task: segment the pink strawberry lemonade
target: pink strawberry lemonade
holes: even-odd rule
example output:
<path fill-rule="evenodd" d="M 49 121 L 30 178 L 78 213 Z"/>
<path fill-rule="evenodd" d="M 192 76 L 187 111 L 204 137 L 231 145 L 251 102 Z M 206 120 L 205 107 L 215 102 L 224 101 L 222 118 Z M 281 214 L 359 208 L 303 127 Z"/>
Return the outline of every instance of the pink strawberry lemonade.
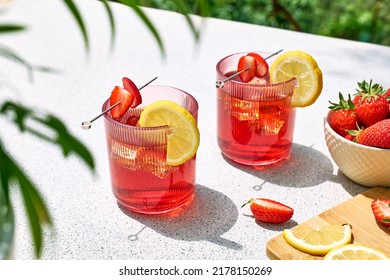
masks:
<path fill-rule="evenodd" d="M 136 126 L 142 109 L 137 107 L 136 109 L 131 109 L 118 121 L 111 118 L 109 114 L 105 114 L 105 126 L 112 187 L 113 193 L 121 207 L 134 212 L 149 214 L 156 214 L 168 212 L 178 208 L 190 202 L 194 196 L 195 188 L 196 154 L 193 158 L 178 166 L 166 165 L 167 137 L 168 128 L 143 128 Z M 103 109 L 108 107 L 108 101 L 105 102 Z M 146 87 L 143 91 L 146 96 L 154 93 L 145 93 Z M 149 90 L 158 86 L 147 86 Z M 197 106 L 194 113 L 197 117 Z M 191 106 L 197 105 L 196 101 Z M 142 105 L 148 101 L 146 99 Z"/>
<path fill-rule="evenodd" d="M 241 164 L 252 165 L 269 165 L 290 157 L 291 152 L 296 110 L 290 105 L 294 87 L 296 83 L 295 79 L 279 84 L 269 84 L 268 78 L 256 80 L 257 78 L 247 83 L 242 82 L 239 77 L 235 78 L 226 82 L 222 88 L 217 88 L 217 134 L 218 144 L 223 154 L 230 159 Z M 224 58 L 217 65 L 217 80 L 223 80 L 236 72 L 237 64 L 238 59 L 246 54 L 239 53 Z"/>
<path fill-rule="evenodd" d="M 289 157 L 292 145 L 295 117 L 295 109 L 285 105 L 288 101 L 283 98 L 279 100 L 265 101 L 247 101 L 227 95 L 223 90 L 217 90 L 218 102 L 218 114 L 217 119 L 218 143 L 223 153 L 232 160 L 241 163 L 251 165 L 263 165 L 270 164 Z"/>

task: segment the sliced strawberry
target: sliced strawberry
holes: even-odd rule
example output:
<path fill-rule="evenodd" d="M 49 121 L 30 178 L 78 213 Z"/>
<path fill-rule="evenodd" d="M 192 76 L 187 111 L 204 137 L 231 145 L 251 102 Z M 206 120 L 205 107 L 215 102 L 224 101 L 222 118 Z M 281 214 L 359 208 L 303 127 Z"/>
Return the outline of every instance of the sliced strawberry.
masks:
<path fill-rule="evenodd" d="M 114 107 L 111 111 L 112 117 L 115 119 L 120 118 L 129 108 L 133 102 L 134 100 L 134 95 L 129 91 L 118 86 L 117 87 L 116 85 L 111 94 L 110 101 L 110 106 L 114 105 L 120 101 L 120 104 Z"/>
<path fill-rule="evenodd" d="M 258 54 L 256 53 L 248 53 L 248 56 L 250 56 L 254 58 L 256 62 L 256 67 L 255 76 L 260 77 L 260 78 L 265 76 L 268 74 L 269 68 L 268 64 L 264 58 Z"/>
<path fill-rule="evenodd" d="M 142 98 L 140 92 L 137 87 L 134 83 L 133 81 L 126 77 L 123 77 L 122 80 L 124 89 L 125 89 L 133 94 L 134 98 L 133 102 L 130 106 L 131 108 L 135 108 L 136 107 L 142 103 Z"/>
<path fill-rule="evenodd" d="M 375 218 L 378 222 L 385 226 L 390 227 L 390 200 L 380 198 L 375 200 L 374 200 L 371 205 L 372 210 Z"/>
<path fill-rule="evenodd" d="M 255 218 L 260 221 L 268 223 L 273 223 L 277 224 L 279 223 L 283 223 L 287 221 L 292 217 L 294 212 L 293 208 L 276 201 L 270 199 L 260 198 L 252 199 L 245 203 L 242 207 L 249 203 L 250 203 L 250 208 Z"/>
<path fill-rule="evenodd" d="M 245 56 L 241 57 L 238 63 L 237 72 L 240 72 L 246 69 L 248 69 L 239 75 L 240 79 L 244 82 L 249 82 L 255 75 L 256 69 L 256 65 L 255 58 L 251 56 Z"/>
<path fill-rule="evenodd" d="M 249 122 L 249 120 L 240 120 L 236 117 L 235 116 L 231 116 L 232 135 L 235 141 L 236 141 L 240 144 L 244 145 L 248 144 L 250 140 L 252 137 L 252 131 L 253 129 Z"/>

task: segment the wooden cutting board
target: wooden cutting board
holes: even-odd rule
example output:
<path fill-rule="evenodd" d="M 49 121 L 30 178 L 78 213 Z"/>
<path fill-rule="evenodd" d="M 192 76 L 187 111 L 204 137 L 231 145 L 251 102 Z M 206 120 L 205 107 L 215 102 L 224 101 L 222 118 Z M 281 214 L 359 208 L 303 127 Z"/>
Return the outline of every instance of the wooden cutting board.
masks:
<path fill-rule="evenodd" d="M 367 246 L 379 249 L 390 256 L 390 230 L 378 224 L 373 216 L 371 208 L 371 202 L 377 198 L 381 198 L 390 199 L 390 190 L 383 188 L 372 188 L 367 191 L 360 194 L 338 205 L 295 227 L 306 227 L 308 226 L 316 228 L 329 224 L 342 224 L 349 223 L 352 227 L 353 243 Z M 267 242 L 266 251 L 268 257 L 273 260 L 311 260 L 322 259 L 322 257 L 314 256 L 302 252 L 294 248 L 287 243 L 281 233 Z"/>

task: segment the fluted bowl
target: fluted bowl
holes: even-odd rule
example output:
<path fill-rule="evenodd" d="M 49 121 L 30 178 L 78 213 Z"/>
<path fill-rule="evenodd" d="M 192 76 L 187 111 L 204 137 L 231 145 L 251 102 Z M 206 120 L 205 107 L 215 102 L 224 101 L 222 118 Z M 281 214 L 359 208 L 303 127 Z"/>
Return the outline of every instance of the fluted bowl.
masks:
<path fill-rule="evenodd" d="M 331 112 L 330 111 L 324 121 L 324 131 L 326 143 L 330 154 L 335 163 L 343 174 L 353 181 L 361 185 L 369 187 L 390 187 L 390 149 L 384 149 L 366 146 L 357 143 L 344 138 L 334 131 L 330 126 L 328 120 Z"/>

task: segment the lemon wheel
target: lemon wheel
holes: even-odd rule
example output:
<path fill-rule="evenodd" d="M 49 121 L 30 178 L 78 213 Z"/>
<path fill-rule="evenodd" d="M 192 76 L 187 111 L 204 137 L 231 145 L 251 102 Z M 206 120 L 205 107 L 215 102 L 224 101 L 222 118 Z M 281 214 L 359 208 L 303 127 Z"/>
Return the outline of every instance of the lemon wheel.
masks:
<path fill-rule="evenodd" d="M 283 237 L 285 238 L 286 242 L 295 248 L 306 253 L 314 255 L 325 255 L 330 251 L 340 246 L 351 243 L 352 235 L 352 230 L 350 225 L 327 225 L 329 226 L 324 226 L 318 229 L 316 229 L 309 227 L 299 227 L 291 229 L 285 229 L 283 233 Z"/>
<path fill-rule="evenodd" d="M 370 247 L 354 244 L 348 244 L 332 250 L 325 255 L 324 260 L 389 260 L 388 256 L 380 251 Z"/>
<path fill-rule="evenodd" d="M 192 115 L 183 107 L 172 101 L 166 100 L 159 100 L 145 107 L 140 116 L 139 125 L 143 127 L 169 126 L 169 133 L 167 137 L 167 164 L 169 165 L 176 166 L 181 164 L 192 158 L 196 154 L 200 141 L 200 136 L 196 121 Z"/>
<path fill-rule="evenodd" d="M 292 97 L 291 106 L 296 107 L 305 107 L 313 104 L 320 95 L 323 87 L 323 81 L 322 72 L 314 58 L 309 54 L 299 50 L 293 51 L 286 52 L 277 57 L 270 68 L 270 83 L 278 83 L 287 81 L 293 78 L 297 78 L 297 84 L 294 89 L 294 92 Z"/>

